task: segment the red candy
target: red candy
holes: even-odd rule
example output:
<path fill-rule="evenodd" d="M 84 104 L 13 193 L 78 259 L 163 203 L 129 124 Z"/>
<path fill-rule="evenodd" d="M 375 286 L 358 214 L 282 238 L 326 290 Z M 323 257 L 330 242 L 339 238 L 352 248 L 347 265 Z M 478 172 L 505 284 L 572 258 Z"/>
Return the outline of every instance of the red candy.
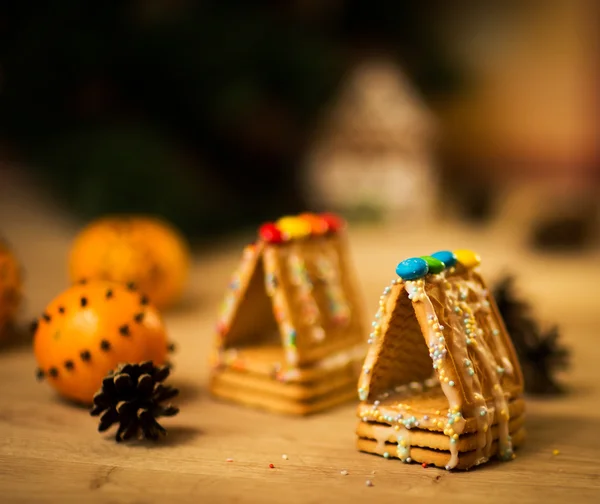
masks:
<path fill-rule="evenodd" d="M 270 463 L 269 466 L 269 468 L 273 469 L 275 467 L 274 464 Z"/>
<path fill-rule="evenodd" d="M 338 216 L 334 214 L 330 213 L 324 213 L 320 215 L 321 218 L 326 224 L 329 232 L 336 232 L 344 226 L 344 220 Z"/>
<path fill-rule="evenodd" d="M 220 321 L 218 321 L 216 329 L 218 334 L 222 336 L 223 336 L 228 332 L 228 328 L 227 325 Z"/>
<path fill-rule="evenodd" d="M 281 243 L 283 240 L 282 234 L 275 224 L 271 223 L 265 223 L 260 227 L 259 232 L 259 237 L 266 242 L 273 243 Z"/>

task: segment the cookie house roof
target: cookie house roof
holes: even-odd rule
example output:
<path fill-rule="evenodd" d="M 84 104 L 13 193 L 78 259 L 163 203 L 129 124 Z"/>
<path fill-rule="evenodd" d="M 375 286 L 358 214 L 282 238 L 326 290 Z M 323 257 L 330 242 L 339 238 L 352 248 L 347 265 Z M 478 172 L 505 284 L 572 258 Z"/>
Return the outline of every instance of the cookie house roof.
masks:
<path fill-rule="evenodd" d="M 480 260 L 474 252 L 462 250 L 453 252 L 445 251 L 422 257 L 408 259 L 399 264 L 396 270 L 399 278 L 393 280 L 382 294 L 369 339 L 370 346 L 359 381 L 359 396 L 362 401 L 372 401 L 400 386 L 433 378 L 438 380 L 450 406 L 459 409 L 473 407 L 480 394 L 482 400 L 490 399 L 499 388 L 512 395 L 522 392 L 521 371 L 512 344 L 493 300 L 478 271 Z M 408 358 L 410 362 L 405 365 L 397 365 Z"/>
<path fill-rule="evenodd" d="M 293 366 L 309 361 L 314 361 L 329 353 L 361 344 L 363 335 L 356 304 L 356 290 L 344 252 L 345 244 L 338 239 L 345 226 L 345 222 L 334 214 L 306 214 L 284 217 L 273 223 L 267 223 L 259 228 L 257 241 L 245 248 L 242 260 L 232 277 L 221 309 L 217 326 L 217 364 L 222 363 L 227 349 L 256 343 L 265 333 L 278 331 L 288 365 Z M 349 333 L 342 329 L 346 323 Z"/>

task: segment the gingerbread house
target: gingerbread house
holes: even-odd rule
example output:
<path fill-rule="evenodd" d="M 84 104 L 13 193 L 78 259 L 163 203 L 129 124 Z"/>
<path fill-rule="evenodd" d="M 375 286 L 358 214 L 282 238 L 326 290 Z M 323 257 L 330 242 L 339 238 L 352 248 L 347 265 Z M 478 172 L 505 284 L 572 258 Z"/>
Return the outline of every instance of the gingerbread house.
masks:
<path fill-rule="evenodd" d="M 389 59 L 380 58 L 366 60 L 355 67 L 341 87 L 340 95 L 327 112 L 315 136 L 314 144 L 309 152 L 305 174 L 305 192 L 307 200 L 314 206 L 328 208 L 351 215 L 359 215 L 364 212 L 375 213 L 383 219 L 413 212 L 414 218 L 425 219 L 433 213 L 438 199 L 436 195 L 438 183 L 433 155 L 435 138 L 435 122 L 432 115 L 399 66 Z"/>
<path fill-rule="evenodd" d="M 272 411 L 302 415 L 317 412 L 354 398 L 360 366 L 366 350 L 364 346 L 364 327 L 359 294 L 348 255 L 344 221 L 331 214 L 304 214 L 299 216 L 285 217 L 274 223 L 267 223 L 260 228 L 258 240 L 245 248 L 242 259 L 230 282 L 217 325 L 216 347 L 213 356 L 210 390 L 217 397 Z"/>
<path fill-rule="evenodd" d="M 480 258 L 471 251 L 445 251 L 401 262 L 396 269 L 398 276 L 383 291 L 369 340 L 370 346 L 359 380 L 359 424 L 357 430 L 359 450 L 409 462 L 413 461 L 453 469 L 467 469 L 485 462 L 495 456 L 503 460 L 512 459 L 514 448 L 524 440 L 524 409 L 522 373 L 513 347 L 495 303 L 479 271 Z"/>

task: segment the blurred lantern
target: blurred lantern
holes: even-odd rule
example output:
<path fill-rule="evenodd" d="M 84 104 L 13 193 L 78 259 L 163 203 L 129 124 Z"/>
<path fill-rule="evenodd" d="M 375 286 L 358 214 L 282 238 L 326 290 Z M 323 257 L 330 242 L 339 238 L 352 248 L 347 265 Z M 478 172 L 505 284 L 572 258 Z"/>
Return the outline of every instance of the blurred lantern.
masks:
<path fill-rule="evenodd" d="M 431 115 L 402 72 L 395 64 L 384 60 L 370 60 L 356 67 L 351 74 L 318 133 L 313 150 L 309 154 L 305 185 L 306 197 L 313 206 L 327 208 L 349 215 L 355 215 L 362 210 L 376 211 L 383 218 L 410 212 L 411 218 L 425 218 L 431 214 L 437 198 L 437 181 L 432 158 L 434 123 Z"/>

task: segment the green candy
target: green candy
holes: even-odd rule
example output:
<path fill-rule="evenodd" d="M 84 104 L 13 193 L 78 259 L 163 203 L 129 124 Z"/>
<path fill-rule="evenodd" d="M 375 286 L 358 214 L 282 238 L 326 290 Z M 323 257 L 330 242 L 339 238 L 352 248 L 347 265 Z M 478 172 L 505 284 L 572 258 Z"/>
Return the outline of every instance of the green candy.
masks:
<path fill-rule="evenodd" d="M 438 259 L 431 256 L 421 256 L 421 260 L 422 258 L 427 264 L 429 273 L 433 274 L 437 274 L 442 272 L 446 267 L 444 263 Z"/>

